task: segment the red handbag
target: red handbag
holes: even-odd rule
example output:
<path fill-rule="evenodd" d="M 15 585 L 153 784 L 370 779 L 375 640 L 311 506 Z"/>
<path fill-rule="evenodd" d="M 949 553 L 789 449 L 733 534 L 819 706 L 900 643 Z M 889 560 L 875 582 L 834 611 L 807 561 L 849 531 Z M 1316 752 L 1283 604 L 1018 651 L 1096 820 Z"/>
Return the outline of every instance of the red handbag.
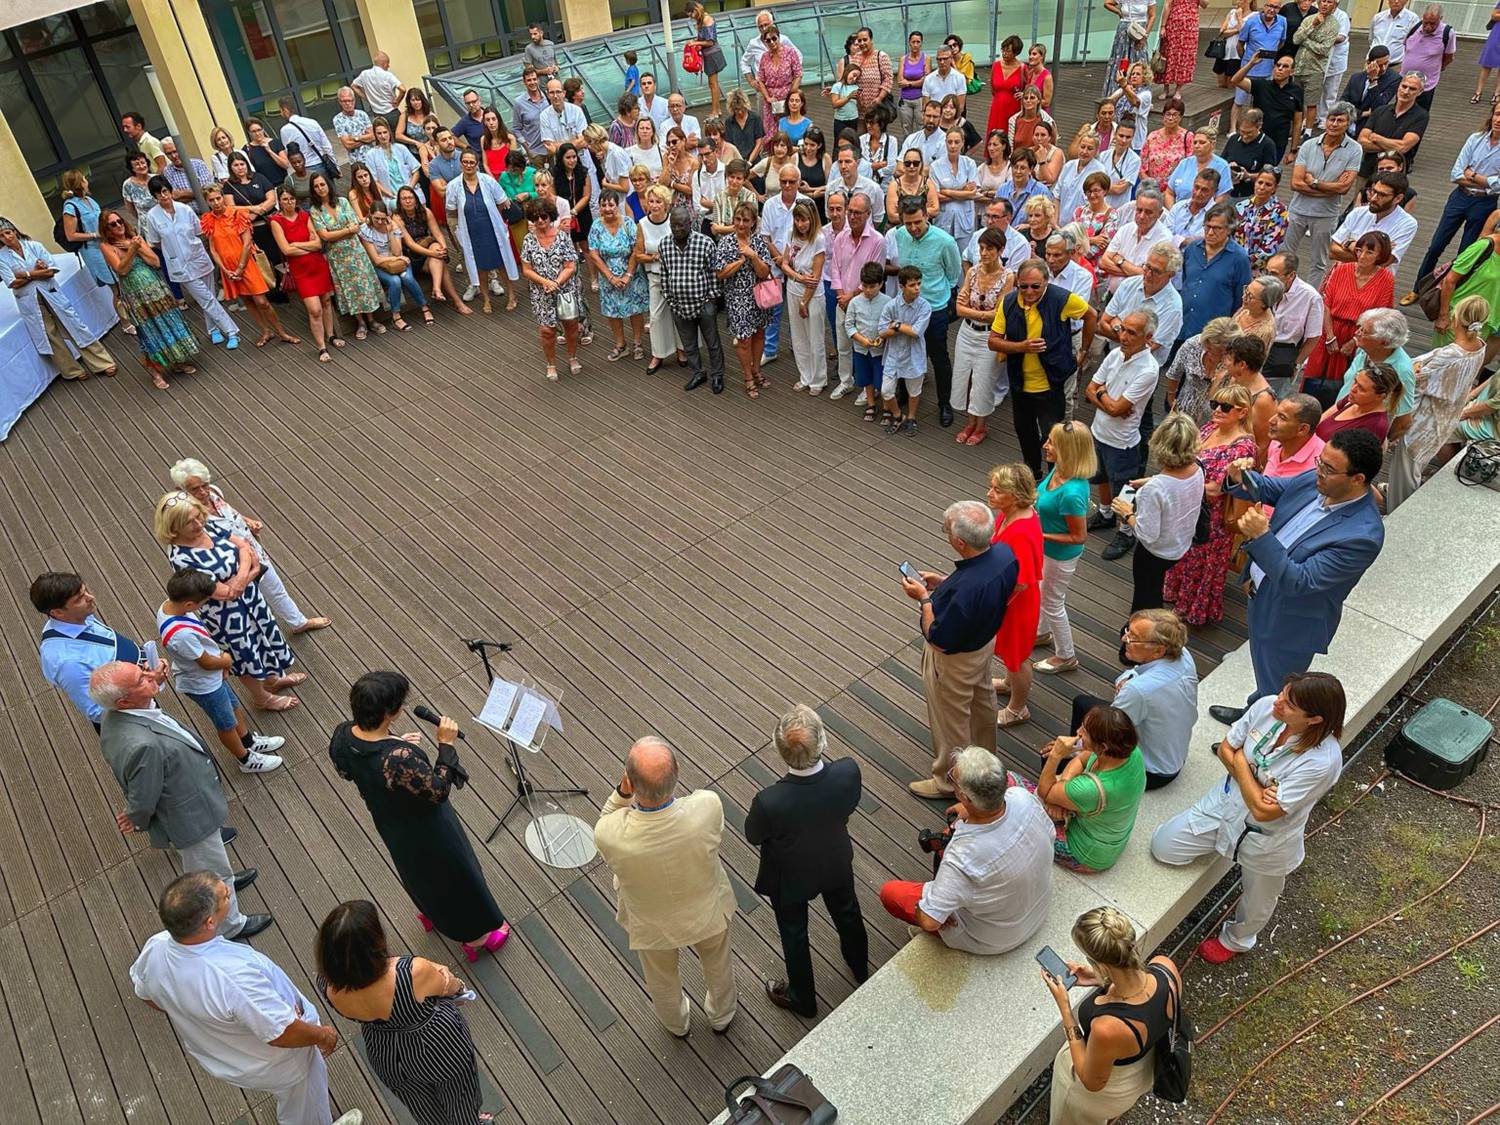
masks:
<path fill-rule="evenodd" d="M 697 43 L 693 42 L 684 43 L 682 58 L 682 67 L 684 71 L 694 74 L 702 73 L 703 68 L 702 53 Z"/>

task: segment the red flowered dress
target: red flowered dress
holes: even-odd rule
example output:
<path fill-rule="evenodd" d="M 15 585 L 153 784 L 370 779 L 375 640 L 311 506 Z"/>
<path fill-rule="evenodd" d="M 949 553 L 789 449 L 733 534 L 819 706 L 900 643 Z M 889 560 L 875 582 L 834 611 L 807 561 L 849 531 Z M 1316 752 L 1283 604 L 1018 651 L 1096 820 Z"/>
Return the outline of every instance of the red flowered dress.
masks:
<path fill-rule="evenodd" d="M 1199 8 L 1196 0 L 1173 0 L 1162 29 L 1163 49 L 1167 62 L 1163 82 L 1173 85 L 1184 85 L 1193 82 L 1199 43 Z"/>
<path fill-rule="evenodd" d="M 1209 540 L 1205 543 L 1194 545 L 1167 573 L 1164 586 L 1164 600 L 1175 603 L 1176 613 L 1189 625 L 1204 625 L 1219 621 L 1223 616 L 1223 592 L 1227 569 L 1232 553 L 1233 537 L 1223 520 L 1223 504 L 1212 505 Z M 1256 456 L 1254 436 L 1244 435 L 1234 441 L 1201 449 L 1198 458 L 1204 474 L 1204 485 L 1223 482 L 1229 464 L 1237 458 Z M 1200 430 L 1200 441 L 1207 441 L 1217 427 L 1210 421 Z"/>
<path fill-rule="evenodd" d="M 1140 153 L 1141 161 L 1138 179 L 1155 179 L 1165 182 L 1183 158 L 1192 154 L 1193 133 L 1180 129 L 1175 137 L 1168 137 L 1161 128 L 1148 134 Z"/>

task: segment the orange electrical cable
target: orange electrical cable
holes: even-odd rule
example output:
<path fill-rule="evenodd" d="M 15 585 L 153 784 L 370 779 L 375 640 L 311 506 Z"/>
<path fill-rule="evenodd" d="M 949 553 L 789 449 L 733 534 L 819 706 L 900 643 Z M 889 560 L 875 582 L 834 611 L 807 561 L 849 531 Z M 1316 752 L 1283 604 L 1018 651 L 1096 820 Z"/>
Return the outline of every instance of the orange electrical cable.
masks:
<path fill-rule="evenodd" d="M 1500 1021 L 1500 1014 L 1497 1014 L 1433 1058 L 1412 1074 L 1365 1107 L 1348 1125 L 1357 1125 L 1373 1110 L 1394 1096 L 1435 1066 Z"/>

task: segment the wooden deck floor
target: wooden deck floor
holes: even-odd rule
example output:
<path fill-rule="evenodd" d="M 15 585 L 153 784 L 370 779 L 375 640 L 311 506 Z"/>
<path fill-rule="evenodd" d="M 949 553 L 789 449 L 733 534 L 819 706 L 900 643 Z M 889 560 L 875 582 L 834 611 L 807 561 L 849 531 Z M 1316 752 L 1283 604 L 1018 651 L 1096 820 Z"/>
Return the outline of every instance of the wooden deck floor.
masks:
<path fill-rule="evenodd" d="M 904 792 L 929 762 L 913 615 L 894 578 L 898 562 L 947 569 L 939 513 L 952 499 L 983 494 L 988 466 L 1018 456 L 1003 407 L 991 442 L 969 450 L 928 420 L 915 439 L 881 436 L 847 401 L 805 400 L 788 390 L 789 358 L 768 369 L 777 385 L 757 403 L 737 392 L 683 394 L 679 370 L 648 378 L 636 364 L 607 364 L 602 330 L 579 377 L 546 384 L 530 317 L 522 313 L 464 320 L 440 310 L 440 327 L 354 344 L 326 367 L 305 346 L 217 351 L 169 393 L 154 392 L 116 333 L 122 377 L 54 387 L 0 447 L 0 523 L 8 553 L 0 627 L 0 1119 L 6 1122 L 273 1122 L 270 1104 L 210 1079 L 186 1057 L 164 1018 L 133 999 L 126 970 L 156 922 L 154 895 L 174 875 L 169 860 L 113 828 L 119 794 L 90 729 L 38 675 L 27 581 L 44 568 L 83 573 L 111 625 L 148 636 L 168 568 L 148 524 L 171 462 L 187 454 L 207 460 L 236 504 L 266 521 L 266 543 L 303 606 L 335 617 L 336 629 L 298 640 L 303 707 L 260 724 L 289 738 L 286 767 L 264 778 L 228 774 L 237 864 L 261 869 L 245 908 L 274 911 L 278 924 L 254 942 L 308 989 L 315 926 L 337 901 L 366 896 L 384 908 L 395 946 L 460 965 L 459 951 L 422 931 L 353 787 L 337 779 L 324 752 L 352 679 L 369 668 L 398 667 L 414 679 L 416 697 L 454 715 L 473 714 L 483 697 L 482 671 L 457 638 L 475 635 L 515 641 L 514 669 L 562 688 L 566 729 L 536 771 L 539 783 L 588 786 L 568 809 L 591 819 L 633 739 L 654 731 L 677 747 L 686 786 L 715 788 L 734 824 L 723 849 L 742 908 L 733 939 L 743 1008 L 728 1035 L 674 1040 L 655 1023 L 614 911 L 609 871 L 555 872 L 532 861 L 513 815 L 480 859 L 518 934 L 499 956 L 461 970 L 481 995 L 468 1011 L 494 1108 L 509 1122 L 690 1122 L 715 1115 L 726 1080 L 764 1069 L 811 1026 L 765 1001 L 759 981 L 782 970 L 774 919 L 750 890 L 756 857 L 738 830 L 751 796 L 781 773 L 768 735 L 790 702 L 812 702 L 828 720 L 835 753 L 860 760 L 867 793 L 854 823 L 856 867 L 877 966 L 907 937 L 875 898 L 881 880 L 924 873 L 913 837 L 940 814 Z M 1035 765 L 1029 749 L 1064 725 L 1072 693 L 1106 690 L 1131 582 L 1127 563 L 1102 563 L 1096 536 L 1069 599 L 1084 668 L 1037 684 L 1031 724 L 1001 738 L 1013 763 Z M 512 793 L 498 743 L 480 735 L 465 752 L 473 783 L 453 800 L 477 844 Z M 369 1122 L 405 1119 L 362 1064 L 352 1024 L 339 1024 L 347 1039 L 330 1063 L 336 1105 L 364 1107 Z M 819 1000 L 836 1006 L 852 989 L 826 915 L 812 913 Z M 1441 205 L 1446 164 L 1460 141 L 1443 130 L 1423 163 L 1420 249 Z M 1243 603 L 1232 597 L 1224 626 L 1194 632 L 1193 649 L 1204 674 L 1244 637 Z M 1069 72 L 1061 123 L 1075 127 L 1097 82 L 1098 68 Z M 165 705 L 212 738 L 197 708 L 168 694 Z M 689 991 L 700 992 L 695 965 L 684 959 Z"/>

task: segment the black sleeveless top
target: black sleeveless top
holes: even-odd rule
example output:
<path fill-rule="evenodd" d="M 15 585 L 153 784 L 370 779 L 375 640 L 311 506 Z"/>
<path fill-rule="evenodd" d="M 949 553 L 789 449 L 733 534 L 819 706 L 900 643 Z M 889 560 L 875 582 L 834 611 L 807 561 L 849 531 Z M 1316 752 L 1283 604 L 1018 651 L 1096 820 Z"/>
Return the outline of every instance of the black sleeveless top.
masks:
<path fill-rule="evenodd" d="M 1140 1049 L 1135 1055 L 1115 1060 L 1114 1066 L 1125 1066 L 1136 1062 L 1143 1058 L 1169 1030 L 1172 1024 L 1167 1007 L 1173 984 L 1169 970 L 1161 964 L 1149 964 L 1146 969 L 1156 981 L 1157 988 L 1150 997 L 1140 1003 L 1124 1003 L 1098 1000 L 1101 990 L 1096 989 L 1080 1002 L 1077 1012 L 1079 1026 L 1086 1040 L 1093 1020 L 1100 1015 L 1111 1015 L 1119 1018 L 1130 1031 Z M 1144 1041 L 1136 1024 L 1145 1025 L 1146 1035 Z"/>

